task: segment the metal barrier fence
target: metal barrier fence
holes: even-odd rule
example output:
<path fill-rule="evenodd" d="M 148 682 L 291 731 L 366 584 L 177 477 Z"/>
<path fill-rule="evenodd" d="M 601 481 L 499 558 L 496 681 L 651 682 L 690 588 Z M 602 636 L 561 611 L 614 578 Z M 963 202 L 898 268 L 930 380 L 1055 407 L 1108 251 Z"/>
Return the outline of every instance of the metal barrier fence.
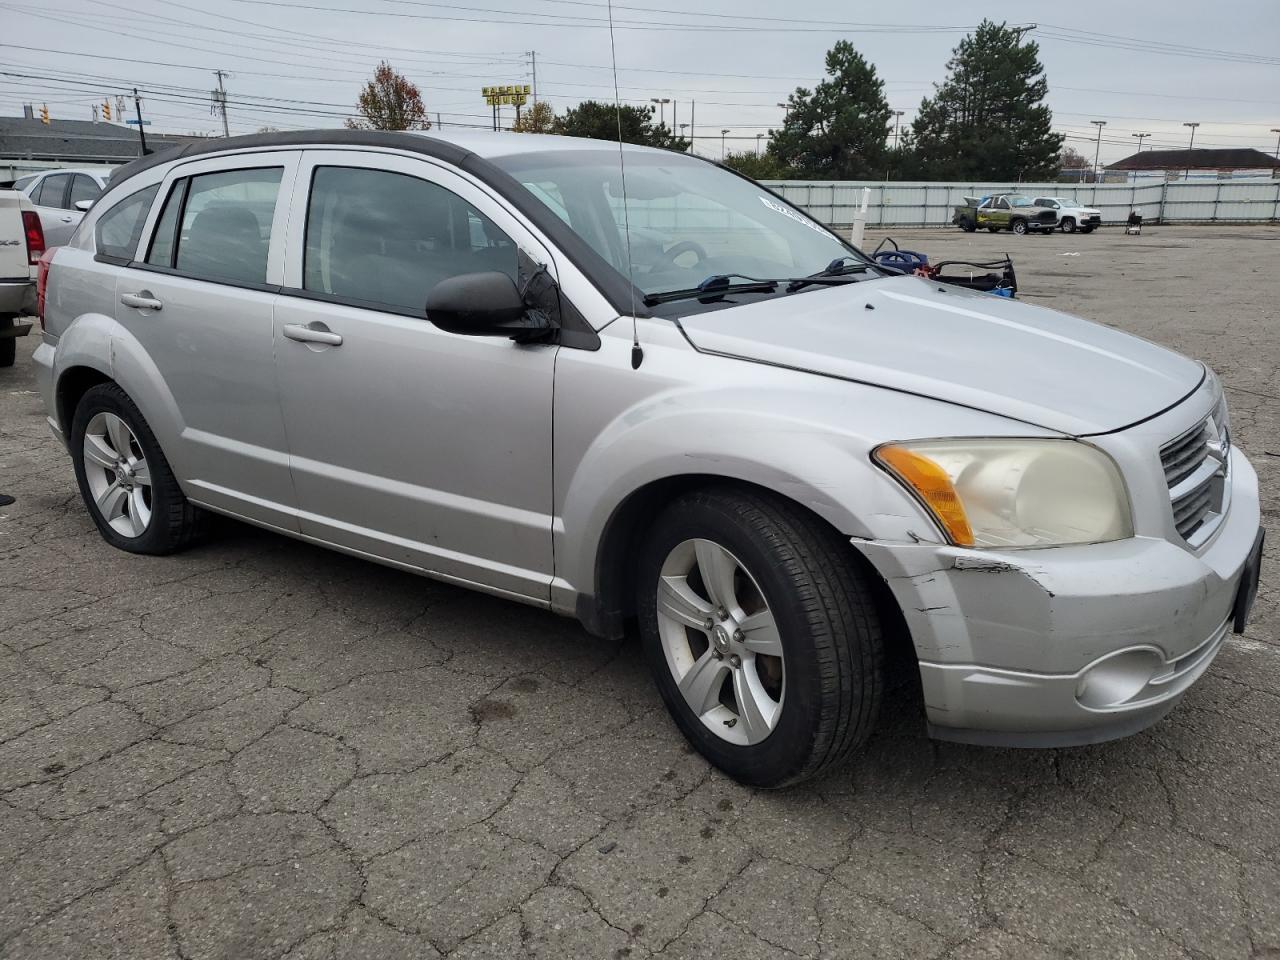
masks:
<path fill-rule="evenodd" d="M 949 226 L 954 206 L 966 196 L 983 196 L 998 192 L 1015 192 L 1031 197 L 1063 197 L 1100 210 L 1104 223 L 1124 223 L 1132 209 L 1139 208 L 1147 222 L 1266 222 L 1280 220 L 1280 180 L 1263 178 L 1201 182 L 1118 183 L 1082 184 L 1044 183 L 1037 184 L 846 181 L 762 181 L 819 221 L 835 227 L 849 227 L 862 200 L 863 188 L 871 189 L 866 222 L 868 226 Z"/>

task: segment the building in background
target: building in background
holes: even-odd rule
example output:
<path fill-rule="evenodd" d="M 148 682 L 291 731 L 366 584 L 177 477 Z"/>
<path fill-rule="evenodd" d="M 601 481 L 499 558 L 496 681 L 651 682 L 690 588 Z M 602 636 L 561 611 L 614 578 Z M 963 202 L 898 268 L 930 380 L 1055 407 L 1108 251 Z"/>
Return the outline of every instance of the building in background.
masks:
<path fill-rule="evenodd" d="M 0 182 L 14 180 L 28 173 L 63 166 L 79 167 L 123 164 L 141 155 L 137 128 L 116 123 L 52 119 L 47 125 L 37 116 L 0 117 Z M 147 133 L 148 148 L 152 150 L 188 141 L 191 137 Z"/>
<path fill-rule="evenodd" d="M 1142 151 L 1105 167 L 1104 182 L 1140 182 L 1148 180 L 1164 181 L 1237 179 L 1267 177 L 1280 178 L 1280 160 L 1255 148 L 1232 148 L 1228 149 L 1174 149 Z"/>

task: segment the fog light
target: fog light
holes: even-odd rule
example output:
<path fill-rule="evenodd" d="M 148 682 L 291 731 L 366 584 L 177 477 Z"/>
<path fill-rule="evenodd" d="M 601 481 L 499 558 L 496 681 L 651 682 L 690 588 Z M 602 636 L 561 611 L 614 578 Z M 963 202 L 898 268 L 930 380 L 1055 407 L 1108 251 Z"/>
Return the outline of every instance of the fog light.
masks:
<path fill-rule="evenodd" d="M 1100 661 L 1086 671 L 1080 679 L 1077 689 L 1077 699 L 1083 706 L 1094 709 L 1102 709 L 1117 706 L 1125 703 L 1141 692 L 1164 665 L 1163 658 L 1154 651 L 1146 649 L 1124 651 Z"/>

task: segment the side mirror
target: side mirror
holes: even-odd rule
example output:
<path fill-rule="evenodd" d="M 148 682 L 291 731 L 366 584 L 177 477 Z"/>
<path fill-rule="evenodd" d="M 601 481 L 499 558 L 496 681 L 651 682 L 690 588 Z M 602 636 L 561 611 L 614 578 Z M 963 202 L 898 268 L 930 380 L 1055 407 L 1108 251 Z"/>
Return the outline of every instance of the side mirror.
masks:
<path fill-rule="evenodd" d="M 503 336 L 518 340 L 533 339 L 552 328 L 551 321 L 540 311 L 530 309 L 511 277 L 504 273 L 495 271 L 464 274 L 442 280 L 427 294 L 426 315 L 429 322 L 450 333 L 475 336 Z"/>
<path fill-rule="evenodd" d="M 93 200 L 86 200 L 75 201 L 74 205 L 75 209 L 82 212 L 86 212 L 90 209 L 94 202 Z"/>

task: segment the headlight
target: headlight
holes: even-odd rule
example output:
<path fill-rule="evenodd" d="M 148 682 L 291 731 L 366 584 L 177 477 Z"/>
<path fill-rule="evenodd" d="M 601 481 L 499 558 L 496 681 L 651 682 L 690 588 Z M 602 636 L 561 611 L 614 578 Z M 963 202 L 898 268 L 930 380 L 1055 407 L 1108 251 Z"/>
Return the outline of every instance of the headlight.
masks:
<path fill-rule="evenodd" d="M 1126 488 L 1113 460 L 1101 451 L 1080 441 L 1047 439 L 976 439 L 968 440 L 929 440 L 879 446 L 872 457 L 901 482 L 926 506 L 953 543 L 964 546 L 1009 548 L 1104 542 L 1132 537 L 1132 524 Z"/>

